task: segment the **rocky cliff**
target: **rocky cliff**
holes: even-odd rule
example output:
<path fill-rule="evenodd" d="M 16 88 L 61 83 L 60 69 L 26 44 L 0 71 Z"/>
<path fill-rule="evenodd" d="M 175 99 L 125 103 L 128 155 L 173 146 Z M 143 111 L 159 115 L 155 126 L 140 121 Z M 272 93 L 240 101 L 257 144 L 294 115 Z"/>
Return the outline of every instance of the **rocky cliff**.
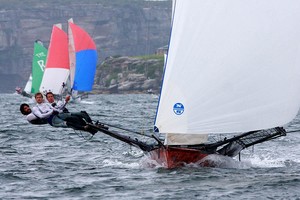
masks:
<path fill-rule="evenodd" d="M 170 29 L 171 7 L 171 1 L 154 1 L 132 0 L 91 0 L 87 1 L 71 0 L 49 0 L 45 1 L 39 0 L 0 0 L 0 92 L 13 92 L 16 85 L 24 86 L 30 74 L 33 49 L 33 42 L 38 39 L 42 40 L 46 46 L 48 45 L 53 24 L 62 23 L 64 31 L 66 30 L 68 18 L 73 18 L 76 23 L 87 31 L 94 39 L 96 43 L 99 57 L 99 65 L 106 58 L 110 56 L 121 55 L 128 56 L 153 54 L 156 49 L 168 43 Z M 100 80 L 98 76 L 96 80 Z M 112 83 L 115 79 L 111 79 Z"/>
<path fill-rule="evenodd" d="M 160 88 L 163 69 L 164 63 L 164 57 L 159 55 L 153 56 L 131 57 L 110 57 L 106 58 L 104 62 L 98 67 L 96 77 L 95 83 L 93 88 L 95 93 L 145 93 L 149 92 L 158 93 Z"/>

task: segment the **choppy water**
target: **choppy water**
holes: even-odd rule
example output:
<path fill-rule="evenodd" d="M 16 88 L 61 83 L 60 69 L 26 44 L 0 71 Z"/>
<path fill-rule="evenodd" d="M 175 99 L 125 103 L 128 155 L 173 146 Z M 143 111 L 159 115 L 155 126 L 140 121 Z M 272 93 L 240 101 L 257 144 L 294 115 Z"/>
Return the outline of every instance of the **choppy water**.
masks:
<path fill-rule="evenodd" d="M 1 109 L 0 124 L 0 150 L 1 154 L 0 171 L 0 199 L 300 199 L 300 131 L 279 139 L 255 146 L 254 152 L 250 149 L 245 151 L 242 156 L 242 162 L 222 157 L 214 157 L 215 161 L 220 163 L 220 168 L 203 168 L 193 165 L 178 169 L 168 170 L 159 166 L 149 167 L 150 160 L 138 150 L 98 132 L 91 140 L 86 140 L 87 135 L 80 135 L 69 129 L 54 128 L 47 125 L 39 126 L 29 125 L 19 111 L 19 105 L 24 102 L 31 103 L 31 100 L 19 96 L 15 94 L 1 94 L 0 99 Z M 147 133 L 151 131 L 156 107 L 156 99 L 149 95 L 90 95 L 89 99 L 78 104 L 70 104 L 68 108 L 72 111 L 86 110 L 91 114 L 92 118 L 118 126 Z M 287 128 L 291 130 L 300 129 L 299 117 Z"/>

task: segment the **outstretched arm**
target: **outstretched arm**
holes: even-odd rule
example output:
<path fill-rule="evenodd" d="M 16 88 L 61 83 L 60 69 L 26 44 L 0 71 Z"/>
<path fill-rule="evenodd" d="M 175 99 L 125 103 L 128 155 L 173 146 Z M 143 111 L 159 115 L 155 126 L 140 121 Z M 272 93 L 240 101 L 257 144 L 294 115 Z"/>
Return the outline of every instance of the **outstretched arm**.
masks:
<path fill-rule="evenodd" d="M 68 97 L 71 97 L 69 96 L 68 96 L 67 95 L 66 99 L 65 101 L 58 101 L 56 106 L 53 108 L 55 109 L 60 113 L 64 111 L 65 108 L 67 103 L 68 103 L 69 99 L 70 98 L 67 98 Z"/>

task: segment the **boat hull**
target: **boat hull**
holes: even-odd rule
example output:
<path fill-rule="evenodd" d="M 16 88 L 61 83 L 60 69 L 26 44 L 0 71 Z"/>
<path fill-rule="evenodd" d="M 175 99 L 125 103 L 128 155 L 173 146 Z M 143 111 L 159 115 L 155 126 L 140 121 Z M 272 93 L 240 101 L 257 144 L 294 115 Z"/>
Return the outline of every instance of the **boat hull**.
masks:
<path fill-rule="evenodd" d="M 181 167 L 187 164 L 196 163 L 198 162 L 207 156 L 211 154 L 200 150 L 199 150 L 187 148 L 175 147 L 171 147 L 165 146 L 153 150 L 149 152 L 150 158 L 154 160 L 159 164 L 166 168 L 174 168 Z M 201 166 L 208 166 L 210 165 L 206 162 L 201 162 Z"/>

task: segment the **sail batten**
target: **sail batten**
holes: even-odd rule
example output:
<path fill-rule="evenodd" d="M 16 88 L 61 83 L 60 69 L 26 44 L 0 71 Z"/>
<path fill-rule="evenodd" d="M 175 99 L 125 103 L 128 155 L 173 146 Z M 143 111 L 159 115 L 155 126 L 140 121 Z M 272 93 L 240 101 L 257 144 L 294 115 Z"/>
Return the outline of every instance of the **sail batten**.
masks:
<path fill-rule="evenodd" d="M 292 120 L 297 114 L 300 105 L 300 84 L 299 80 L 300 72 L 299 50 L 300 46 L 300 28 L 298 24 L 300 17 L 300 2 L 293 0 L 275 0 L 270 4 L 269 0 L 240 1 L 196 0 L 177 0 L 174 15 L 173 24 L 165 73 L 155 124 L 161 133 L 193 134 L 243 132 L 271 128 L 284 125 Z"/>

